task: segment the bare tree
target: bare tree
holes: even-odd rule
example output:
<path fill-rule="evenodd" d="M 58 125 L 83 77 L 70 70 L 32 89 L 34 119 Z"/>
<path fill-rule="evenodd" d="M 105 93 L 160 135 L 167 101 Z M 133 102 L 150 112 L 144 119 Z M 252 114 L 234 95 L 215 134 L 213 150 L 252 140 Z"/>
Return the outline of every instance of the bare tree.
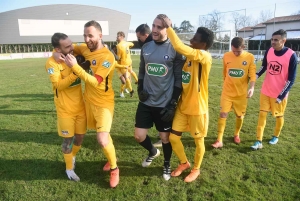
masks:
<path fill-rule="evenodd" d="M 207 15 L 200 17 L 199 21 L 199 25 L 202 26 L 206 27 L 212 30 L 213 31 L 221 30 L 223 25 L 222 20 L 221 20 L 223 16 L 219 11 L 215 10 L 213 11 Z"/>
<path fill-rule="evenodd" d="M 260 13 L 260 14 L 258 18 L 259 22 L 261 23 L 266 21 L 272 18 L 273 15 L 271 10 L 262 10 Z"/>
<path fill-rule="evenodd" d="M 290 14 L 293 15 L 299 15 L 300 14 L 300 10 L 297 11 L 297 12 Z"/>

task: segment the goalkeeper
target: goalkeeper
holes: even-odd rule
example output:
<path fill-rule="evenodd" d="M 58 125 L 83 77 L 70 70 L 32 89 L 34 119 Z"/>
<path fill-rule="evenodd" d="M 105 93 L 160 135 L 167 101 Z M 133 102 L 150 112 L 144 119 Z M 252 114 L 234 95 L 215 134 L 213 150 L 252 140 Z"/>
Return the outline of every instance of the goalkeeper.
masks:
<path fill-rule="evenodd" d="M 170 160 L 172 152 L 172 148 L 169 139 L 169 134 L 171 130 L 172 122 L 175 112 L 176 105 L 182 90 L 181 77 L 182 76 L 181 72 L 185 59 L 174 50 L 166 33 L 166 28 L 162 28 L 162 21 L 157 17 L 153 21 L 152 32 L 153 40 L 143 45 L 141 52 L 138 80 L 138 95 L 140 101 L 136 112 L 135 129 L 135 138 L 140 145 L 146 149 L 149 153 L 142 163 L 143 168 L 151 164 L 152 160 L 160 155 L 160 151 L 154 147 L 148 135 L 147 136 L 148 129 L 152 127 L 154 123 L 162 141 L 162 147 L 164 154 L 163 179 L 169 180 L 171 171 L 170 166 Z"/>
<path fill-rule="evenodd" d="M 168 36 L 175 50 L 184 55 L 187 59 L 182 70 L 182 83 L 183 91 L 180 99 L 178 103 L 178 107 L 176 111 L 172 126 L 172 130 L 169 139 L 172 145 L 173 150 L 179 159 L 180 163 L 177 169 L 172 172 L 170 176 L 177 177 L 185 170 L 190 168 L 190 164 L 185 154 L 183 145 L 181 139 L 182 132 L 189 130 L 194 139 L 196 145 L 194 166 L 189 175 L 183 180 L 186 182 L 193 182 L 200 174 L 200 168 L 205 151 L 204 138 L 207 134 L 208 124 L 208 79 L 212 61 L 211 55 L 206 51 L 212 46 L 214 35 L 212 31 L 203 27 L 199 27 L 195 35 L 190 41 L 191 46 L 184 45 L 171 27 L 171 21 L 165 16 L 163 16 L 164 27 L 166 27 Z"/>

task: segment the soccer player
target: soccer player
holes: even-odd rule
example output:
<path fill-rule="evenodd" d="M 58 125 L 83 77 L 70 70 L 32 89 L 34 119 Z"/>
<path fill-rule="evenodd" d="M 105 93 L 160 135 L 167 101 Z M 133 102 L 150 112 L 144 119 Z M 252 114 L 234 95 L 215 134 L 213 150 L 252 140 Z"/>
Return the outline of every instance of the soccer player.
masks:
<path fill-rule="evenodd" d="M 117 41 L 118 43 L 116 47 L 117 47 L 117 55 L 119 56 L 120 60 L 118 60 L 118 63 L 121 65 L 131 66 L 132 64 L 131 56 L 130 55 L 130 49 L 129 51 L 130 46 L 133 46 L 133 43 L 129 44 L 129 43 L 125 41 L 125 36 L 124 32 L 118 32 L 117 35 Z M 129 78 L 128 69 L 118 69 L 119 75 L 119 77 L 122 76 L 125 78 L 126 85 L 122 83 L 120 89 L 120 97 L 124 98 L 125 97 L 123 91 L 126 89 L 124 88 L 128 88 L 130 92 L 130 97 L 132 97 L 134 92 L 134 91 L 132 88 L 131 81 Z"/>
<path fill-rule="evenodd" d="M 204 27 L 199 27 L 195 35 L 190 41 L 190 46 L 185 45 L 178 37 L 171 26 L 171 20 L 165 16 L 163 16 L 163 20 L 164 24 L 167 28 L 167 33 L 174 48 L 177 51 L 187 58 L 182 70 L 182 84 L 183 90 L 176 111 L 172 126 L 172 130 L 169 139 L 172 145 L 173 150 L 179 159 L 180 163 L 176 170 L 171 173 L 171 176 L 176 177 L 180 176 L 183 171 L 190 168 L 190 164 L 185 154 L 183 145 L 181 140 L 182 132 L 189 131 L 194 139 L 196 147 L 194 161 L 194 166 L 189 175 L 185 177 L 184 182 L 193 182 L 200 174 L 200 168 L 205 151 L 204 139 L 207 135 L 208 123 L 209 116 L 208 109 L 208 80 L 210 69 L 211 69 L 212 59 L 211 55 L 207 51 L 213 43 L 214 35 L 212 31 Z"/>
<path fill-rule="evenodd" d="M 239 144 L 240 140 L 239 134 L 242 127 L 243 121 L 247 106 L 247 98 L 251 98 L 253 94 L 256 77 L 256 66 L 254 62 L 254 56 L 250 53 L 243 51 L 245 46 L 243 38 L 239 37 L 234 37 L 231 42 L 231 47 L 232 51 L 225 53 L 223 57 L 223 78 L 224 82 L 223 87 L 220 104 L 221 109 L 220 114 L 218 121 L 218 136 L 216 142 L 211 145 L 215 148 L 219 148 L 223 147 L 223 134 L 225 129 L 227 116 L 231 109 L 233 107 L 236 117 L 236 121 L 234 137 L 233 139 L 234 143 Z M 249 77 L 250 79 L 250 86 L 248 91 L 248 87 Z"/>
<path fill-rule="evenodd" d="M 66 166 L 66 174 L 70 180 L 81 181 L 74 171 L 75 165 L 75 158 L 78 151 L 80 150 L 83 139 L 86 132 L 86 116 L 82 92 L 81 81 L 64 62 L 57 63 L 52 55 L 46 62 L 46 70 L 52 83 L 52 88 L 54 95 L 54 102 L 56 107 L 57 117 L 57 127 L 59 136 L 63 137 L 62 150 Z M 56 51 L 64 55 L 71 54 L 73 53 L 73 49 L 72 42 L 65 33 L 56 33 L 51 37 L 51 42 Z"/>
<path fill-rule="evenodd" d="M 285 110 L 287 104 L 288 94 L 295 81 L 297 66 L 297 58 L 296 53 L 289 48 L 284 46 L 286 39 L 287 35 L 286 31 L 280 29 L 272 34 L 271 43 L 271 48 L 266 51 L 263 60 L 262 65 L 257 74 L 258 79 L 265 71 L 266 73 L 263 83 L 260 95 L 260 109 L 257 128 L 257 140 L 251 148 L 254 150 L 260 149 L 263 147 L 262 142 L 263 134 L 266 123 L 267 114 L 270 110 L 274 117 L 276 117 L 276 123 L 273 136 L 268 143 L 273 145 L 277 143 L 282 128 L 284 123 L 284 117 L 283 117 Z"/>
<path fill-rule="evenodd" d="M 147 167 L 152 163 L 153 159 L 160 155 L 160 151 L 154 147 L 148 135 L 147 136 L 148 129 L 152 127 L 154 123 L 162 141 L 162 146 L 164 155 L 163 176 L 164 180 L 169 180 L 171 176 L 170 160 L 172 152 L 172 148 L 169 139 L 169 134 L 171 130 L 172 122 L 179 97 L 182 91 L 181 78 L 181 70 L 185 60 L 173 48 L 167 36 L 166 29 L 163 25 L 159 14 L 153 21 L 152 30 L 153 41 L 144 44 L 141 50 L 138 86 L 139 104 L 136 112 L 135 125 L 135 133 L 134 135 L 137 142 L 149 152 L 147 156 L 142 163 L 142 167 Z"/>
<path fill-rule="evenodd" d="M 135 31 L 136 32 L 136 36 L 137 36 L 140 47 L 142 47 L 144 44 L 153 40 L 152 37 L 151 31 L 149 26 L 146 24 L 142 24 L 138 26 Z"/>
<path fill-rule="evenodd" d="M 75 57 L 69 54 L 64 58 L 66 63 L 78 77 L 85 81 L 85 89 L 84 94 L 87 119 L 87 127 L 91 129 L 96 129 L 97 135 L 97 140 L 101 147 L 108 161 L 102 170 L 110 170 L 110 186 L 113 188 L 117 186 L 119 182 L 119 170 L 117 166 L 115 148 L 110 133 L 114 109 L 114 91 L 112 87 L 112 82 L 115 65 L 115 59 L 111 51 L 102 44 L 102 29 L 99 23 L 93 20 L 88 22 L 84 26 L 84 37 L 85 43 L 74 47 L 74 54 L 79 54 L 84 56 L 86 60 L 90 61 L 92 75 L 85 72 L 77 63 Z"/>
<path fill-rule="evenodd" d="M 140 24 L 136 29 L 136 35 L 140 46 L 141 48 L 144 44 L 153 40 L 152 38 L 152 34 L 150 28 L 147 24 Z M 162 141 L 161 141 L 159 133 L 157 133 L 158 141 L 154 143 L 153 144 L 154 147 L 162 147 Z"/>

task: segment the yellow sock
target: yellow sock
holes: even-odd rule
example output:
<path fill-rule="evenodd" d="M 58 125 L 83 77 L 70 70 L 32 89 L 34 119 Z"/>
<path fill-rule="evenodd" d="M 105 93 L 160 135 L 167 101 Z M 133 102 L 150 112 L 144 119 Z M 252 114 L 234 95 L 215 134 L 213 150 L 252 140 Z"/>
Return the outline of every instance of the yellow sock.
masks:
<path fill-rule="evenodd" d="M 284 120 L 283 116 L 281 117 L 277 117 L 276 120 L 276 125 L 275 129 L 274 136 L 279 137 L 281 130 L 284 124 Z"/>
<path fill-rule="evenodd" d="M 131 81 L 128 77 L 126 80 L 126 86 L 129 90 L 131 93 L 132 90 Z"/>
<path fill-rule="evenodd" d="M 73 156 L 77 156 L 75 155 L 77 154 L 81 147 L 82 146 L 78 146 L 74 144 L 73 143 L 72 152 Z"/>
<path fill-rule="evenodd" d="M 218 121 L 218 135 L 217 140 L 220 142 L 222 142 L 223 134 L 225 129 L 226 123 L 226 118 L 219 118 Z"/>
<path fill-rule="evenodd" d="M 178 136 L 172 133 L 171 133 L 169 137 L 169 140 L 172 146 L 172 148 L 175 153 L 179 159 L 181 164 L 186 163 L 188 161 L 186 155 L 184 151 L 184 149 L 183 145 L 181 141 L 181 136 Z"/>
<path fill-rule="evenodd" d="M 242 127 L 243 121 L 244 118 L 242 117 L 236 117 L 235 132 L 234 136 L 238 136 L 240 131 Z"/>
<path fill-rule="evenodd" d="M 138 79 L 136 73 L 132 71 L 131 75 L 132 75 L 137 83 Z"/>
<path fill-rule="evenodd" d="M 266 124 L 267 112 L 263 111 L 260 111 L 259 116 L 257 128 L 257 140 L 262 141 L 264 129 Z"/>
<path fill-rule="evenodd" d="M 124 93 L 123 92 L 125 89 L 126 84 L 125 86 L 125 84 L 121 84 L 120 89 L 120 93 Z"/>
<path fill-rule="evenodd" d="M 108 145 L 106 145 L 106 146 L 102 148 L 104 153 L 110 164 L 110 168 L 113 169 L 115 169 L 117 167 L 116 160 L 116 155 L 114 146 L 111 140 L 110 139 Z"/>
<path fill-rule="evenodd" d="M 200 137 L 202 138 L 196 138 L 194 139 L 196 147 L 194 161 L 194 169 L 200 169 L 200 168 L 203 158 L 205 152 L 204 137 Z"/>
<path fill-rule="evenodd" d="M 73 168 L 73 154 L 71 153 L 67 154 L 64 154 L 64 158 L 66 166 L 66 170 L 72 170 Z"/>

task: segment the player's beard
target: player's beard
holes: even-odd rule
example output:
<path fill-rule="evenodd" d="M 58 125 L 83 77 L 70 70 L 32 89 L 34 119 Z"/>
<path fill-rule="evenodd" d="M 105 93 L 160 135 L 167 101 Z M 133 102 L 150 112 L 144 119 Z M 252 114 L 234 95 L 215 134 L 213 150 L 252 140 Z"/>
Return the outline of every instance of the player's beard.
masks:
<path fill-rule="evenodd" d="M 166 38 L 161 34 L 157 34 L 159 35 L 154 35 L 154 38 L 152 34 L 152 36 L 153 40 L 157 42 L 161 42 L 166 40 L 167 38 L 166 36 Z"/>
<path fill-rule="evenodd" d="M 99 40 L 94 40 L 96 41 L 90 41 L 87 43 L 86 44 L 88 48 L 89 48 L 92 53 L 94 51 L 98 48 L 99 44 Z"/>
<path fill-rule="evenodd" d="M 66 57 L 68 54 L 72 54 L 73 56 L 73 50 L 72 50 L 68 52 L 63 52 L 62 50 L 62 55 L 63 53 Z"/>

